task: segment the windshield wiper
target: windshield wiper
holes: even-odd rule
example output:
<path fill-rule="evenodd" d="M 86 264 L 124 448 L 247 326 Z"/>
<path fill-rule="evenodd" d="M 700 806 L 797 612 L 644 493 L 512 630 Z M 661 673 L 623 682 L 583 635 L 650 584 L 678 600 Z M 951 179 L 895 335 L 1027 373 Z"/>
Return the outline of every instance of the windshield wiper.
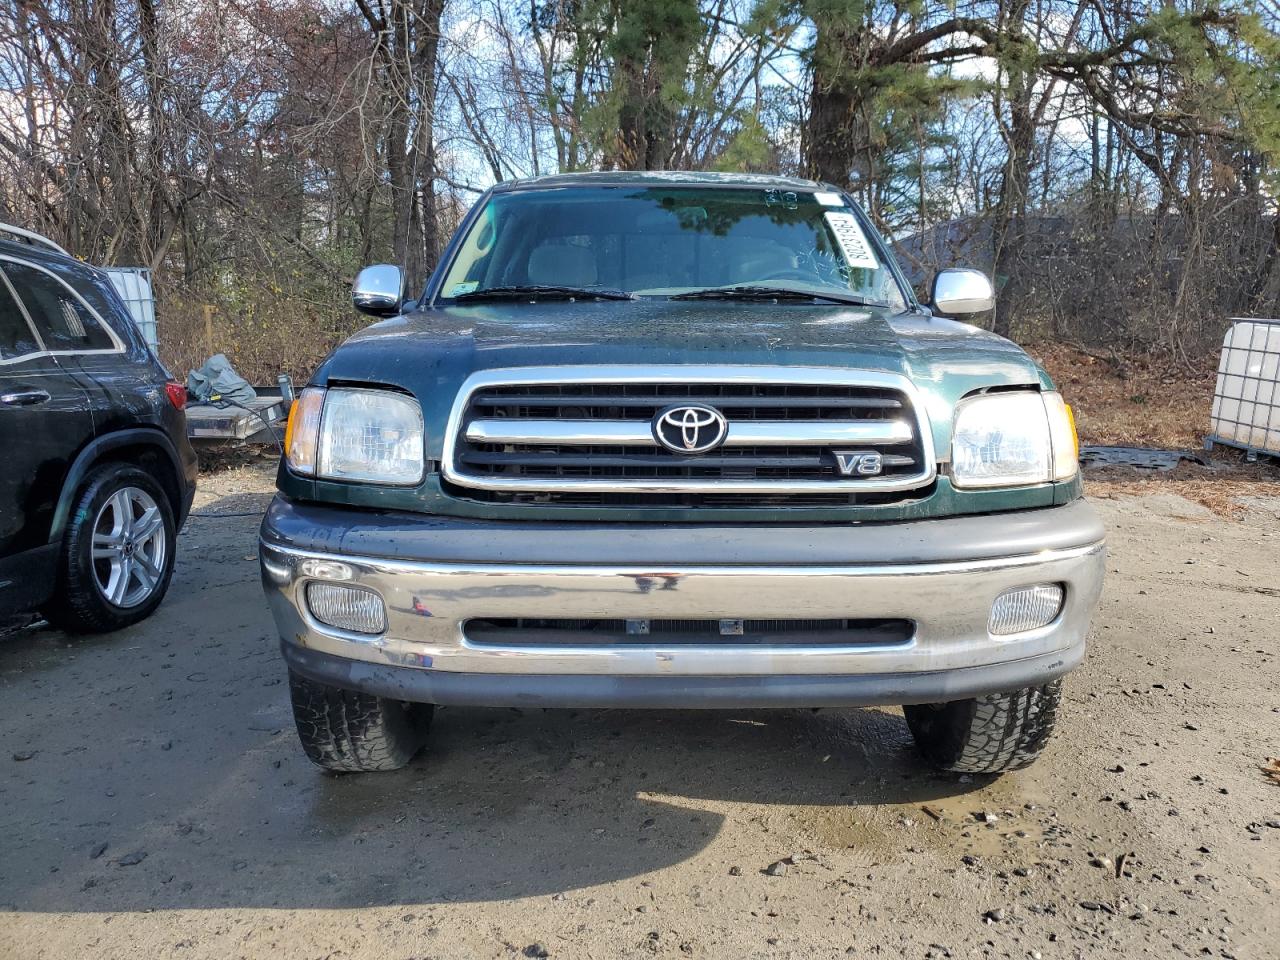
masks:
<path fill-rule="evenodd" d="M 863 297 L 857 294 L 834 291 L 816 291 L 758 285 L 734 285 L 730 286 L 710 288 L 672 295 L 668 299 L 675 300 L 806 301 L 823 300 L 839 303 L 865 306 L 882 304 L 878 301 Z"/>
<path fill-rule="evenodd" d="M 546 299 L 566 299 L 631 300 L 638 299 L 635 295 L 621 290 L 606 288 L 595 288 L 555 285 L 511 285 L 485 288 L 457 295 L 451 298 L 456 301 L 507 300 L 516 300 L 525 298 Z"/>

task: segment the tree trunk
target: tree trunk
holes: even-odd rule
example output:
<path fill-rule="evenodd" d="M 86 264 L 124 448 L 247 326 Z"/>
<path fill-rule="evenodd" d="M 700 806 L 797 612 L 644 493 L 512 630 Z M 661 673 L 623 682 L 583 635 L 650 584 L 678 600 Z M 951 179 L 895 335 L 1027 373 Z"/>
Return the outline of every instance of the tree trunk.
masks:
<path fill-rule="evenodd" d="M 1035 123 L 1031 107 L 1035 75 L 1021 59 L 1013 59 L 1005 65 L 1007 79 L 1005 91 L 1009 112 L 1009 120 L 1005 135 L 1006 151 L 996 218 L 993 228 L 993 269 L 995 285 L 999 291 L 993 321 L 994 332 L 1003 336 L 1011 336 L 1014 310 L 1017 306 L 1018 276 L 1025 243 L 1027 204 L 1035 142 Z M 1011 39 L 1021 41 L 1024 35 L 1024 21 L 1030 0 L 1013 0 L 1004 27 Z"/>
<path fill-rule="evenodd" d="M 855 92 L 848 61 L 854 44 L 847 31 L 830 22 L 815 17 L 815 34 L 812 87 L 805 159 L 806 176 L 844 188 L 849 186 L 857 149 L 855 130 L 856 113 L 861 99 Z"/>
<path fill-rule="evenodd" d="M 437 60 L 440 36 L 440 20 L 445 0 L 391 0 L 388 27 L 390 36 L 382 39 L 379 49 L 385 76 L 387 111 L 385 122 L 385 154 L 392 208 L 392 245 L 395 259 L 405 273 L 406 289 L 415 296 L 438 259 L 440 244 L 435 186 L 436 166 L 434 130 Z"/>

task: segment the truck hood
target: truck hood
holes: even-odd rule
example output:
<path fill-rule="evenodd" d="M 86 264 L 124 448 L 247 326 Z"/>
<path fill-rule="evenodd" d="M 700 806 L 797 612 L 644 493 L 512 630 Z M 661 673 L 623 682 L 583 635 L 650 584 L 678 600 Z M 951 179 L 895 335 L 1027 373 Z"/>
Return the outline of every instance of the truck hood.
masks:
<path fill-rule="evenodd" d="M 421 310 L 375 324 L 350 339 L 327 359 L 315 376 L 315 383 L 345 382 L 394 385 L 415 394 L 422 403 L 429 436 L 437 442 L 461 381 L 477 370 L 527 366 L 674 364 L 822 367 L 879 371 L 907 376 L 922 393 L 934 431 L 936 450 L 948 450 L 951 411 L 961 396 L 990 386 L 1051 386 L 1045 373 L 1014 343 L 972 326 L 949 320 L 855 306 L 656 300 L 628 302 L 503 303 Z"/>

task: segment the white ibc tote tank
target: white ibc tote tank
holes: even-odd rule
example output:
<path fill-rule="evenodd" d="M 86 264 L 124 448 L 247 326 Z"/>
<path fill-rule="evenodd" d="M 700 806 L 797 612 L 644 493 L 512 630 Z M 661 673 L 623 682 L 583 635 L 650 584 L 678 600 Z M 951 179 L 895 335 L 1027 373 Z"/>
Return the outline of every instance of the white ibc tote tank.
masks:
<path fill-rule="evenodd" d="M 158 351 L 158 332 L 155 311 L 155 302 L 151 283 L 150 270 L 145 268 L 123 267 L 103 267 L 106 273 L 128 309 L 135 323 L 154 353 Z"/>
<path fill-rule="evenodd" d="M 1219 443 L 1248 450 L 1253 460 L 1260 453 L 1280 457 L 1280 320 L 1235 318 L 1224 338 L 1211 415 L 1211 432 L 1205 446 Z"/>

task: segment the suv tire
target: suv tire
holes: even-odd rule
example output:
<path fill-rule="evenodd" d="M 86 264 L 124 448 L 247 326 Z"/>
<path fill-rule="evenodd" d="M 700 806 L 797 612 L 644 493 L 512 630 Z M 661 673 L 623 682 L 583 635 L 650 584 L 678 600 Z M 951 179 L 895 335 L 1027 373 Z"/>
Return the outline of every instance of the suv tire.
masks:
<path fill-rule="evenodd" d="M 93 633 L 114 631 L 146 619 L 163 601 L 172 577 L 176 547 L 176 533 L 172 507 L 167 495 L 149 473 L 125 463 L 107 463 L 93 470 L 85 480 L 75 500 L 64 536 L 54 598 L 41 613 L 52 623 L 70 632 Z"/>
<path fill-rule="evenodd" d="M 999 773 L 1024 768 L 1036 760 L 1044 749 L 1052 733 L 1061 696 L 1061 679 L 1048 684 L 952 702 L 904 706 L 904 713 L 919 750 L 930 762 L 944 770 L 973 773 Z"/>
<path fill-rule="evenodd" d="M 304 750 L 311 761 L 328 770 L 338 772 L 370 772 L 395 770 L 405 766 L 422 747 L 434 708 L 429 704 L 411 704 L 344 689 L 310 680 L 290 670 L 290 692 L 297 731 Z"/>

